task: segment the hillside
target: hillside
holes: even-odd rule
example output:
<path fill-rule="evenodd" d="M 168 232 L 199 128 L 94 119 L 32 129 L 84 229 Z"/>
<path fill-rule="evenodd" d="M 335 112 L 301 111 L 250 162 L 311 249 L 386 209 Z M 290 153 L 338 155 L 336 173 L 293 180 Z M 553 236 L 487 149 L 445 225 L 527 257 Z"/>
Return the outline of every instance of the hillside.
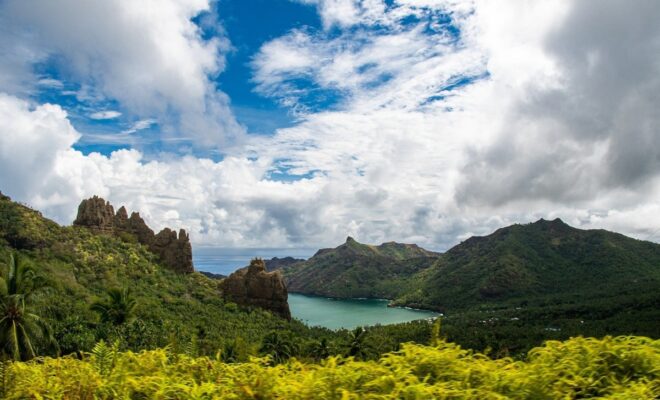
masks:
<path fill-rule="evenodd" d="M 549 221 L 541 220 L 530 224 L 509 226 L 483 237 L 473 237 L 438 256 L 394 259 L 385 257 L 371 246 L 362 245 L 350 239 L 336 249 L 322 250 L 305 263 L 297 264 L 285 271 L 290 291 L 343 298 L 354 297 L 378 297 L 392 299 L 392 305 L 436 310 L 444 313 L 443 325 L 447 338 L 472 348 L 498 348 L 506 353 L 517 352 L 550 338 L 563 339 L 578 335 L 599 336 L 610 334 L 632 334 L 660 337 L 660 264 L 660 245 L 630 238 L 620 234 L 601 230 L 582 230 L 571 227 L 560 220 Z"/>
<path fill-rule="evenodd" d="M 534 223 L 505 227 L 485 237 L 473 237 L 447 251 L 433 266 L 421 272 L 415 278 L 416 286 L 415 290 L 397 298 L 396 303 L 447 311 L 467 308 L 484 303 L 489 304 L 507 302 L 523 304 L 536 299 L 559 302 L 584 301 L 632 294 L 640 296 L 660 291 L 660 245 L 630 238 L 620 234 L 601 230 L 582 230 L 571 227 L 560 220 L 547 221 L 542 219 Z"/>
<path fill-rule="evenodd" d="M 313 360 L 324 354 L 344 355 L 351 349 L 351 332 L 307 326 L 296 320 L 289 321 L 261 308 L 261 298 L 257 296 L 244 307 L 234 302 L 242 299 L 234 293 L 223 292 L 225 279 L 212 279 L 198 272 L 189 272 L 187 235 L 166 229 L 153 236 L 135 212 L 125 225 L 124 212 L 121 208 L 113 217 L 107 202 L 91 199 L 98 207 L 86 208 L 86 225 L 62 226 L 42 216 L 39 212 L 0 194 L 0 283 L 6 282 L 12 256 L 19 264 L 31 267 L 47 286 L 29 298 L 29 312 L 36 313 L 49 326 L 57 346 L 44 335 L 35 335 L 32 342 L 36 355 L 50 355 L 89 352 L 102 340 L 109 344 L 118 341 L 121 350 L 137 351 L 168 346 L 168 352 L 216 356 L 221 353 L 223 360 L 247 361 L 249 357 L 270 354 L 269 341 L 288 347 L 290 356 Z M 373 358 L 398 348 L 399 343 L 407 342 L 428 343 L 431 333 L 431 322 L 423 320 L 393 325 L 370 327 L 361 338 L 363 356 Z M 132 318 L 120 323 L 104 321 L 89 306 L 98 301 L 107 301 L 113 289 L 127 289 L 137 305 Z M 9 355 L 0 324 L 0 364 Z M 236 284 L 258 289 L 253 278 Z M 6 297 L 0 291 L 0 305 L 5 306 Z M 274 274 L 257 272 L 267 276 L 272 284 Z M 183 249 L 183 258 L 172 249 Z M 261 295 L 269 295 L 268 286 Z M 21 358 L 31 358 L 26 354 L 21 354 Z"/>
<path fill-rule="evenodd" d="M 15 255 L 20 263 L 32 265 L 38 273 L 46 279 L 49 287 L 34 298 L 35 308 L 50 324 L 61 353 L 67 354 L 76 351 L 89 351 L 99 339 L 111 341 L 120 337 L 123 347 L 134 350 L 161 347 L 169 344 L 184 345 L 194 340 L 201 353 L 213 354 L 225 344 L 240 338 L 254 348 L 269 331 L 276 330 L 307 338 L 329 334 L 308 328 L 298 321 L 289 322 L 260 309 L 240 309 L 233 303 L 223 301 L 219 291 L 219 280 L 210 279 L 199 273 L 181 273 L 162 264 L 159 256 L 137 241 L 133 235 L 99 234 L 83 226 L 63 227 L 45 218 L 39 212 L 0 196 L 0 269 L 4 271 L 11 254 Z M 118 326 L 112 326 L 100 322 L 97 314 L 90 310 L 90 303 L 107 298 L 108 290 L 113 288 L 128 288 L 137 302 L 134 321 Z M 42 343 L 37 345 L 37 352 L 46 353 L 51 351 Z"/>
<path fill-rule="evenodd" d="M 362 244 L 349 237 L 345 243 L 333 249 L 321 249 L 309 260 L 291 265 L 284 270 L 288 287 L 291 292 L 337 297 L 367 297 L 374 298 L 383 297 L 392 298 L 405 292 L 408 280 L 417 272 L 431 264 L 440 254 L 420 248 L 416 245 L 390 242 L 377 246 Z"/>

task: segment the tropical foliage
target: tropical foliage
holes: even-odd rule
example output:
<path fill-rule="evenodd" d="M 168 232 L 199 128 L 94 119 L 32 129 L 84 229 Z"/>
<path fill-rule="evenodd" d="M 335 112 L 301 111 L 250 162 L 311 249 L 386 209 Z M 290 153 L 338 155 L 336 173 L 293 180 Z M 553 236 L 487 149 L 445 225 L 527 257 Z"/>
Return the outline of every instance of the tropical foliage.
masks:
<path fill-rule="evenodd" d="M 654 399 L 660 397 L 660 341 L 641 337 L 606 337 L 602 339 L 576 338 L 564 342 L 550 341 L 543 346 L 531 350 L 524 361 L 516 361 L 510 358 L 494 359 L 441 340 L 432 347 L 404 343 L 399 351 L 387 354 L 377 360 L 363 361 L 337 356 L 313 364 L 292 359 L 282 364 L 271 365 L 270 358 L 253 358 L 248 362 L 231 364 L 222 362 L 218 357 L 191 357 L 161 349 L 137 353 L 121 352 L 103 342 L 82 359 L 74 357 L 46 358 L 31 362 L 16 362 L 7 364 L 2 371 L 3 396 L 8 399 L 39 398 L 80 399 L 148 398 L 153 399 L 357 399 L 505 399 L 561 399 L 584 398 L 631 399 Z"/>
<path fill-rule="evenodd" d="M 215 355 L 219 349 L 227 362 L 245 362 L 252 356 L 271 354 L 277 362 L 292 357 L 313 359 L 331 354 L 345 354 L 348 348 L 349 332 L 307 327 L 299 321 L 288 322 L 259 308 L 242 308 L 233 303 L 223 301 L 219 294 L 218 281 L 197 273 L 182 275 L 161 267 L 153 254 L 130 238 L 95 234 L 82 227 L 62 227 L 42 217 L 38 212 L 0 197 L 0 260 L 9 260 L 15 254 L 20 261 L 19 266 L 26 270 L 25 288 L 33 292 L 24 303 L 25 318 L 37 316 L 50 324 L 61 354 L 91 352 L 97 342 L 114 343 L 119 341 L 121 350 L 137 351 L 168 346 L 174 352 L 205 355 Z M 368 358 L 375 358 L 385 352 L 394 350 L 400 341 L 428 342 L 429 332 L 426 322 L 390 327 L 373 327 L 365 337 L 368 342 L 383 344 L 368 346 Z M 36 355 L 57 355 L 57 349 L 51 345 L 47 331 L 25 329 Z M 14 358 L 11 345 L 0 351 L 0 358 Z M 294 344 L 279 352 L 279 344 Z M 28 358 L 32 353 L 22 350 L 21 358 Z M 48 283 L 48 291 L 36 287 Z"/>
<path fill-rule="evenodd" d="M 0 354 L 8 355 L 15 360 L 31 358 L 37 356 L 37 340 L 47 338 L 46 342 L 53 343 L 54 341 L 50 333 L 50 328 L 44 320 L 32 310 L 31 304 L 34 296 L 46 286 L 45 281 L 29 265 L 25 263 L 14 254 L 10 254 L 6 270 L 0 277 L 0 343 L 2 347 Z"/>
<path fill-rule="evenodd" d="M 121 289 L 117 288 L 113 288 L 108 291 L 108 300 L 99 301 L 93 302 L 90 308 L 99 314 L 102 322 L 109 323 L 113 325 L 120 325 L 133 320 L 135 307 L 137 306 L 137 302 L 132 296 L 128 288 Z"/>

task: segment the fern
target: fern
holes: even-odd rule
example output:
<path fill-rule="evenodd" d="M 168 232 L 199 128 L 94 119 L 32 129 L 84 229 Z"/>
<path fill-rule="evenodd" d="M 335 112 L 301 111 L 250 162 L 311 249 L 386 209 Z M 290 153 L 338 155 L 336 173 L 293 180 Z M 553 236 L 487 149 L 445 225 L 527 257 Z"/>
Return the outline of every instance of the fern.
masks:
<path fill-rule="evenodd" d="M 115 366 L 119 348 L 119 340 L 115 341 L 110 347 L 104 340 L 100 340 L 94 347 L 92 351 L 94 365 L 102 376 L 105 376 L 111 373 Z"/>
<path fill-rule="evenodd" d="M 91 357 L 81 360 L 74 357 L 44 358 L 36 362 L 16 362 L 3 364 L 5 399 L 46 398 L 75 399 L 145 398 L 198 399 L 205 398 L 320 399 L 546 399 L 593 398 L 650 400 L 660 398 L 660 341 L 642 337 L 606 337 L 601 339 L 579 337 L 562 342 L 550 341 L 530 352 L 523 362 L 509 358 L 495 359 L 439 339 L 434 347 L 405 343 L 399 351 L 387 354 L 377 360 L 359 361 L 354 358 L 330 357 L 316 363 L 305 363 L 292 358 L 278 365 L 270 365 L 267 358 L 254 358 L 236 363 L 227 363 L 206 357 L 179 356 L 169 360 L 166 349 L 120 353 L 118 341 L 111 346 L 101 341 L 95 346 Z"/>
<path fill-rule="evenodd" d="M 183 353 L 191 357 L 197 357 L 199 353 L 199 349 L 197 336 L 193 334 L 190 339 L 183 347 Z"/>

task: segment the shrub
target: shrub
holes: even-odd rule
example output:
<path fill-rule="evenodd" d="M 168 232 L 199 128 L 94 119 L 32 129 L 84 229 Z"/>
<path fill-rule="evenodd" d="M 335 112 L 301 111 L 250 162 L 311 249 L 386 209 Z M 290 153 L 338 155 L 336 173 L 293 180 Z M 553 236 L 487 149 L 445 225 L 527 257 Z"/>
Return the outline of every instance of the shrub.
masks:
<path fill-rule="evenodd" d="M 183 354 L 172 355 L 163 349 L 149 351 L 114 353 L 104 343 L 93 355 L 80 359 L 72 357 L 46 358 L 28 362 L 15 362 L 5 365 L 5 373 L 12 377 L 5 394 L 8 399 L 31 398 L 88 399 L 133 398 L 189 398 L 334 399 L 379 398 L 424 399 L 488 399 L 511 398 L 556 399 L 594 397 L 617 399 L 653 399 L 660 395 L 660 341 L 641 337 L 606 337 L 602 339 L 574 338 L 563 342 L 551 341 L 530 351 L 525 361 L 518 361 L 508 358 L 494 360 L 484 355 L 441 340 L 433 347 L 405 343 L 399 351 L 387 354 L 375 361 L 358 361 L 352 358 L 330 357 L 318 363 L 304 363 L 293 358 L 281 364 L 271 366 L 269 358 L 251 358 L 249 362 L 225 363 L 218 357 L 193 357 Z"/>

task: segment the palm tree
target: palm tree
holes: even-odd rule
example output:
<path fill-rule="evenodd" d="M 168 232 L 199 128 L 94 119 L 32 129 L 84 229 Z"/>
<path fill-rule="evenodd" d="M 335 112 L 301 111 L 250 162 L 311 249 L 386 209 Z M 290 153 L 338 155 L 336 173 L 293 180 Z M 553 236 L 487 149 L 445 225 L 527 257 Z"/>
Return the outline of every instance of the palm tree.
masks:
<path fill-rule="evenodd" d="M 358 359 L 364 359 L 368 355 L 367 350 L 367 345 L 365 341 L 367 331 L 362 327 L 356 327 L 353 331 L 349 332 L 348 355 L 354 357 Z"/>
<path fill-rule="evenodd" d="M 41 317 L 33 312 L 30 306 L 31 300 L 36 293 L 46 287 L 45 280 L 40 276 L 28 265 L 22 262 L 15 255 L 11 253 L 6 273 L 0 276 L 0 340 L 4 351 L 8 352 L 14 360 L 26 359 L 36 357 L 35 344 L 37 340 L 45 339 L 50 343 L 55 343 L 48 325 Z"/>
<path fill-rule="evenodd" d="M 330 356 L 331 352 L 330 345 L 326 337 L 321 339 L 321 340 L 313 343 L 311 347 L 311 355 L 317 360 L 325 359 Z"/>
<path fill-rule="evenodd" d="M 272 332 L 264 337 L 260 351 L 263 354 L 270 355 L 274 363 L 281 363 L 296 354 L 297 350 L 296 346 L 290 337 L 284 336 L 277 332 Z"/>
<path fill-rule="evenodd" d="M 134 318 L 134 311 L 137 305 L 137 301 L 132 296 L 128 288 L 113 288 L 107 291 L 109 298 L 104 301 L 96 301 L 90 306 L 91 310 L 98 312 L 102 322 L 107 322 L 113 325 L 118 326 L 130 321 Z"/>

